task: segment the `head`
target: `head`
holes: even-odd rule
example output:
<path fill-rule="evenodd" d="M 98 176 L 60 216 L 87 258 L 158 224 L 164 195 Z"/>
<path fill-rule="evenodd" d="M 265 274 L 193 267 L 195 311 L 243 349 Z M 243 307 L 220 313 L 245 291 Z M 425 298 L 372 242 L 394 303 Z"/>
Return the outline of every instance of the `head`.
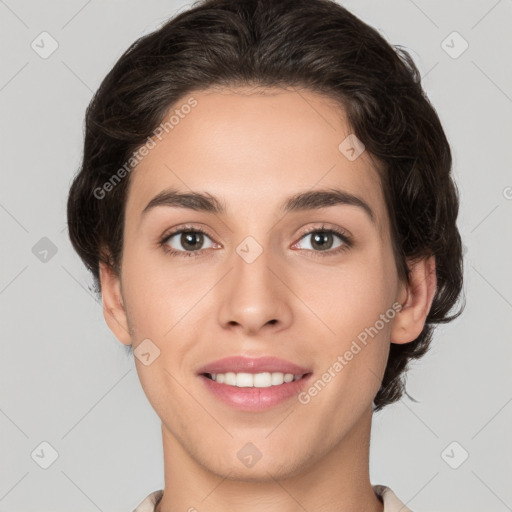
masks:
<path fill-rule="evenodd" d="M 149 339 L 160 355 L 148 367 L 137 361 L 137 371 L 149 400 L 172 434 L 207 464 L 232 464 L 232 452 L 219 462 L 215 449 L 201 447 L 201 426 L 211 421 L 219 451 L 235 439 L 250 440 L 270 454 L 274 442 L 296 455 L 293 464 L 282 447 L 280 467 L 290 470 L 297 461 L 318 457 L 340 441 L 369 409 L 379 410 L 401 398 L 408 364 L 428 351 L 435 325 L 454 319 L 463 311 L 451 312 L 462 290 L 462 249 L 457 225 L 458 193 L 451 176 L 451 151 L 437 114 L 422 90 L 418 71 L 406 51 L 390 46 L 377 32 L 331 0 L 255 1 L 205 0 L 133 43 L 105 78 L 87 109 L 83 163 L 71 186 L 68 202 L 68 224 L 71 243 L 93 276 L 96 293 L 103 298 L 105 320 L 118 339 L 130 349 Z M 270 438 L 262 428 L 277 425 L 275 410 L 245 417 L 216 402 L 209 404 L 231 435 L 230 439 L 190 397 L 203 393 L 196 370 L 215 359 L 238 354 L 250 356 L 273 355 L 307 367 L 325 384 L 295 402 L 294 417 L 309 445 L 290 437 L 290 424 L 283 424 Z M 170 191 L 166 206 L 162 206 L 163 191 Z"/>

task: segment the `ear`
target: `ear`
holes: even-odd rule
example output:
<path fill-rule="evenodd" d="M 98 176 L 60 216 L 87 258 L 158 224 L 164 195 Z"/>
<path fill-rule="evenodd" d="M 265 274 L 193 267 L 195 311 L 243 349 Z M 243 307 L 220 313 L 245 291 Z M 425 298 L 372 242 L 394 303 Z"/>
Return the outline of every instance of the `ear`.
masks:
<path fill-rule="evenodd" d="M 103 311 L 104 317 L 110 329 L 119 341 L 126 345 L 131 345 L 131 340 L 130 331 L 122 296 L 119 276 L 116 275 L 112 267 L 100 261 L 99 266 L 99 270 L 103 303 Z"/>
<path fill-rule="evenodd" d="M 403 344 L 415 340 L 420 334 L 423 329 L 428 314 L 430 310 L 437 286 L 435 255 L 430 257 L 408 262 L 410 273 L 409 283 L 403 283 L 400 290 L 398 300 L 403 308 L 396 314 L 391 331 L 391 343 Z"/>

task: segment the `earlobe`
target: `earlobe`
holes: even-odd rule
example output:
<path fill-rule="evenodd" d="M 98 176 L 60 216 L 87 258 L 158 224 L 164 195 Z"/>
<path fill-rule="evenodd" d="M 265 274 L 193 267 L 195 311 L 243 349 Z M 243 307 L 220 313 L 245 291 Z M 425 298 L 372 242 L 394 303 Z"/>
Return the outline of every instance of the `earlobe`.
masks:
<path fill-rule="evenodd" d="M 103 306 L 103 312 L 106 322 L 110 329 L 119 341 L 126 345 L 131 345 L 131 339 L 127 316 L 122 296 L 119 275 L 118 277 L 110 266 L 100 261 L 99 268 Z"/>
<path fill-rule="evenodd" d="M 435 260 L 435 255 L 412 262 L 408 262 L 410 273 L 409 283 L 402 288 L 400 297 L 402 308 L 395 318 L 391 333 L 391 342 L 399 344 L 407 343 L 416 339 L 420 334 L 423 329 L 435 295 L 437 284 Z"/>

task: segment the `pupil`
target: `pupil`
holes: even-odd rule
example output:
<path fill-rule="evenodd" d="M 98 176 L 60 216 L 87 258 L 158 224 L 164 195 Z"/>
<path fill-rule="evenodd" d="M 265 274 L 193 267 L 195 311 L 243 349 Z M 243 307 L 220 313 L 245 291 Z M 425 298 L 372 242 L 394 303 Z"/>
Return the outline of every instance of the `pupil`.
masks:
<path fill-rule="evenodd" d="M 187 233 L 183 233 L 181 238 L 181 242 L 184 248 L 190 249 L 192 250 L 197 249 L 196 244 L 200 247 L 202 243 L 202 239 L 203 235 L 197 232 L 191 232 Z"/>
<path fill-rule="evenodd" d="M 313 247 L 317 246 L 317 248 L 324 249 L 329 249 L 332 245 L 332 240 L 331 235 L 332 234 L 323 232 L 321 233 L 317 233 L 313 235 L 313 244 L 312 242 Z M 331 243 L 328 242 L 330 241 Z"/>

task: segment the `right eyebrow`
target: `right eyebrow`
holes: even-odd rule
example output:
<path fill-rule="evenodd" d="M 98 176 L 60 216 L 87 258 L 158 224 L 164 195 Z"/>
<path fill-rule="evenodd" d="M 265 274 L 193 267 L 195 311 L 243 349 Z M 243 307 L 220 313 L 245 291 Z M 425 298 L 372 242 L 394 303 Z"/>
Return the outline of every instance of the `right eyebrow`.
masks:
<path fill-rule="evenodd" d="M 225 206 L 216 198 L 210 195 L 197 192 L 181 192 L 173 188 L 169 188 L 162 191 L 152 198 L 143 210 L 141 216 L 145 216 L 148 212 L 156 207 L 161 206 L 176 207 L 190 209 L 197 211 L 204 211 L 210 213 L 221 214 L 225 213 Z"/>

